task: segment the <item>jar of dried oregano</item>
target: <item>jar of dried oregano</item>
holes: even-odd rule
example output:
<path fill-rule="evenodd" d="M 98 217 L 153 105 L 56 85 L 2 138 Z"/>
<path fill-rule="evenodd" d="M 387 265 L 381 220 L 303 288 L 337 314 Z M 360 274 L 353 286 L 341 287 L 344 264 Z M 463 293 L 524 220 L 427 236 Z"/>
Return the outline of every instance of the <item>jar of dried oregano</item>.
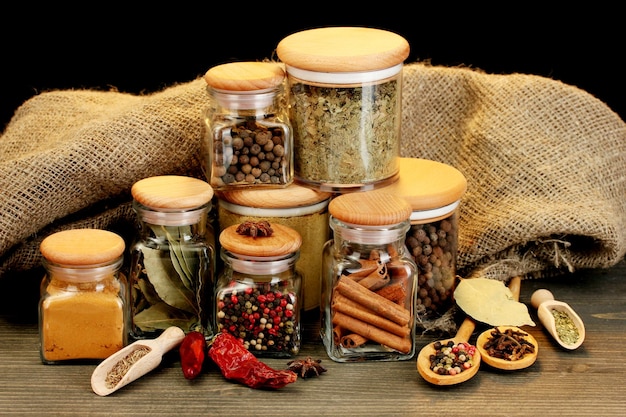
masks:
<path fill-rule="evenodd" d="M 414 311 L 416 280 L 416 266 L 405 250 L 405 236 L 410 226 L 409 219 L 412 209 L 403 198 L 377 191 L 367 191 L 355 193 L 346 193 L 334 198 L 329 205 L 330 225 L 334 233 L 333 238 L 326 243 L 323 250 L 323 264 L 321 313 L 321 337 L 329 357 L 336 362 L 350 362 L 367 360 L 392 361 L 411 359 L 415 352 L 415 320 Z"/>
<path fill-rule="evenodd" d="M 332 194 L 319 191 L 293 183 L 287 187 L 279 189 L 241 189 L 230 191 L 218 192 L 218 215 L 220 230 L 245 221 L 255 221 L 266 220 L 272 223 L 279 223 L 294 229 L 302 236 L 302 242 L 299 258 L 296 265 L 302 274 L 302 301 L 301 305 L 304 310 L 311 310 L 319 307 L 322 247 L 330 236 L 328 206 Z"/>
<path fill-rule="evenodd" d="M 225 265 L 216 286 L 216 324 L 218 332 L 226 332 L 240 339 L 246 348 L 255 355 L 265 357 L 288 357 L 298 354 L 301 346 L 300 331 L 301 287 L 301 274 L 295 266 L 300 254 L 302 238 L 296 230 L 284 225 L 261 220 L 262 221 L 247 221 L 227 227 L 220 232 L 221 258 Z"/>
<path fill-rule="evenodd" d="M 216 66 L 209 69 L 204 76 L 211 99 L 204 117 L 206 130 L 202 143 L 205 175 L 215 190 L 229 189 L 245 187 L 283 187 L 293 182 L 293 169 L 292 130 L 286 110 L 284 87 L 285 73 L 281 64 L 270 62 L 235 62 Z"/>
<path fill-rule="evenodd" d="M 129 274 L 131 319 L 131 335 L 133 339 L 155 338 L 170 326 L 178 326 L 186 332 L 197 331 L 204 333 L 207 338 L 213 335 L 212 316 L 216 264 L 215 243 L 208 240 L 207 227 L 211 217 L 213 189 L 207 182 L 197 178 L 173 175 L 166 175 L 146 178 L 135 182 L 132 187 L 133 207 L 137 217 L 138 230 L 130 251 L 130 270 Z"/>
<path fill-rule="evenodd" d="M 402 72 L 403 64 L 409 53 L 409 44 L 402 36 L 385 30 L 360 27 L 328 27 L 307 30 L 287 36 L 277 46 L 277 55 L 286 66 L 291 123 L 294 130 L 294 174 L 296 180 L 312 187 L 334 192 L 365 191 L 397 180 L 400 148 Z"/>
<path fill-rule="evenodd" d="M 96 229 L 72 229 L 55 233 L 45 238 L 40 246 L 45 274 L 41 284 L 39 308 L 39 325 L 42 363 L 52 364 L 70 360 L 98 360 L 106 358 L 119 350 L 127 344 L 128 317 L 127 308 L 127 279 L 121 271 L 125 246 L 124 240 L 118 235 L 112 232 Z"/>
<path fill-rule="evenodd" d="M 435 322 L 454 306 L 453 293 L 455 288 L 459 230 L 458 225 L 458 207 L 467 187 L 466 178 L 460 171 L 450 165 L 430 160 L 415 158 L 400 158 L 400 177 L 398 181 L 379 191 L 400 196 L 409 202 L 412 208 L 411 227 L 406 236 L 406 243 L 410 256 L 415 260 L 418 267 L 418 287 L 416 293 L 416 313 L 418 330 L 447 329 L 445 323 L 439 326 Z"/>

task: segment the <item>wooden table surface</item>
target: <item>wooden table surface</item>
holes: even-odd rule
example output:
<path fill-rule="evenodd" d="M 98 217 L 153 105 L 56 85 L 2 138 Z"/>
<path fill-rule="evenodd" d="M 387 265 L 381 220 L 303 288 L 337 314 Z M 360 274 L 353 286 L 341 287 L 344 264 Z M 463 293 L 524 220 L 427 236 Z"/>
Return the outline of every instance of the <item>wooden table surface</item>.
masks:
<path fill-rule="evenodd" d="M 220 415 L 225 416 L 387 416 L 419 415 L 442 416 L 622 416 L 626 414 L 626 264 L 623 260 L 613 268 L 584 271 L 551 279 L 523 280 L 520 301 L 526 304 L 537 326 L 524 328 L 538 340 L 539 358 L 530 368 L 514 371 L 497 371 L 483 364 L 475 376 L 462 384 L 450 386 L 432 386 L 420 377 L 416 369 L 416 359 L 399 362 L 335 363 L 327 357 L 317 334 L 318 325 L 317 314 L 306 314 L 304 322 L 303 346 L 299 357 L 320 358 L 329 371 L 316 378 L 301 379 L 277 391 L 255 390 L 226 380 L 216 371 L 203 374 L 193 382 L 183 378 L 177 356 L 171 352 L 156 370 L 107 397 L 100 397 L 92 392 L 89 381 L 96 364 L 68 365 L 43 365 L 40 360 L 36 314 L 37 284 L 33 278 L 4 283 L 0 301 L 0 415 L 129 416 L 139 415 L 168 416 Z M 542 328 L 530 303 L 530 295 L 537 288 L 548 288 L 559 301 L 567 302 L 584 320 L 587 334 L 584 344 L 578 350 L 568 351 L 561 349 Z M 275 368 L 286 368 L 286 359 L 265 359 L 266 363 Z M 418 350 L 435 338 L 430 337 L 418 341 Z M 472 338 L 472 343 L 484 327 L 478 326 Z"/>

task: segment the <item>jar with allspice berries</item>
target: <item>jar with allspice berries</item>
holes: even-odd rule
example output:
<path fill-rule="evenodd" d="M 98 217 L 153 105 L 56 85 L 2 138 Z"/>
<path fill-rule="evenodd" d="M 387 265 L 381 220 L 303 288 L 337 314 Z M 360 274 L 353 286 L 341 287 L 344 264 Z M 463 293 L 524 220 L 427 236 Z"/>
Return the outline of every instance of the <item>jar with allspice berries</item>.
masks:
<path fill-rule="evenodd" d="M 454 167 L 440 162 L 417 158 L 400 158 L 400 176 L 398 181 L 386 187 L 381 188 L 381 192 L 388 192 L 399 196 L 408 201 L 412 208 L 410 220 L 411 226 L 406 236 L 406 245 L 410 255 L 415 261 L 418 267 L 418 285 L 416 293 L 416 313 L 418 330 L 433 330 L 448 331 L 447 320 L 443 319 L 441 324 L 436 323 L 455 305 L 453 297 L 456 281 L 459 229 L 458 208 L 467 187 L 467 181 L 464 175 Z"/>
<path fill-rule="evenodd" d="M 206 130 L 202 142 L 205 175 L 214 189 L 219 190 L 247 187 L 270 187 L 277 188 L 289 185 L 293 180 L 293 167 L 292 130 L 287 112 L 283 85 L 286 76 L 281 65 L 273 62 L 235 62 L 216 66 L 209 69 L 204 76 L 210 96 L 210 104 L 205 113 L 204 118 Z"/>
<path fill-rule="evenodd" d="M 342 194 L 332 200 L 329 205 L 330 218 L 329 222 L 334 235 L 324 246 L 321 306 L 321 337 L 329 357 L 336 362 L 351 362 L 367 360 L 389 361 L 406 360 L 412 358 L 415 352 L 415 320 L 414 311 L 416 280 L 416 264 L 406 253 L 404 242 L 406 233 L 410 226 L 409 219 L 412 209 L 404 199 L 377 191 Z"/>
<path fill-rule="evenodd" d="M 229 226 L 220 233 L 221 256 L 224 266 L 216 287 L 216 327 L 218 331 L 228 333 L 238 338 L 252 354 L 262 357 L 290 357 L 299 353 L 301 344 L 300 331 L 301 285 L 302 275 L 296 268 L 296 263 L 299 257 L 302 238 L 296 230 L 288 226 L 262 221 L 247 221 Z"/>

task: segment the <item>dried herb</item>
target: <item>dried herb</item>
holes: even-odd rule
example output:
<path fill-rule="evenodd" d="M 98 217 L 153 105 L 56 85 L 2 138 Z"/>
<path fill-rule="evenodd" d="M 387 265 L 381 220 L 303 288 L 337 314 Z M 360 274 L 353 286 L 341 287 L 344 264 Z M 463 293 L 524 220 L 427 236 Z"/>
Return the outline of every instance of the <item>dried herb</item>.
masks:
<path fill-rule="evenodd" d="M 106 375 L 105 382 L 106 388 L 111 389 L 115 387 L 127 373 L 132 366 L 134 364 L 150 352 L 150 348 L 146 346 L 141 346 L 134 350 L 117 362 Z"/>
<path fill-rule="evenodd" d="M 294 169 L 297 176 L 312 182 L 346 184 L 356 184 L 379 181 L 393 176 L 398 170 L 400 113 L 397 109 L 399 105 L 399 90 L 397 81 L 392 80 L 381 84 L 342 88 L 323 87 L 300 83 L 294 83 L 291 87 L 291 120 L 294 131 Z"/>
<path fill-rule="evenodd" d="M 577 342 L 580 336 L 578 329 L 569 315 L 565 311 L 561 311 L 556 309 L 552 309 L 551 312 L 555 320 L 555 324 L 558 336 L 561 341 L 565 344 L 573 344 Z"/>
<path fill-rule="evenodd" d="M 528 353 L 533 353 L 535 350 L 535 346 L 525 338 L 528 334 L 521 331 L 518 331 L 508 328 L 503 331 L 496 327 L 491 333 L 489 338 L 483 347 L 491 357 L 498 358 L 511 361 L 518 360 Z"/>

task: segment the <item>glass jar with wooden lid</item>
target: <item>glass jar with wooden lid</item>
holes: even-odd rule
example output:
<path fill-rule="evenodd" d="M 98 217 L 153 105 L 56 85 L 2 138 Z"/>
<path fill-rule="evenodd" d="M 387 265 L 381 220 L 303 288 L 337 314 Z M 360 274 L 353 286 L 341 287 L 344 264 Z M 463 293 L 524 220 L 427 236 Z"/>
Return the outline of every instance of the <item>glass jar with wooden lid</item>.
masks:
<path fill-rule="evenodd" d="M 416 311 L 418 328 L 433 328 L 442 327 L 432 324 L 454 306 L 453 294 L 455 289 L 459 231 L 459 205 L 467 187 L 467 180 L 461 172 L 452 166 L 435 161 L 417 158 L 400 158 L 400 177 L 398 181 L 379 191 L 403 197 L 411 206 L 411 226 L 406 236 L 406 244 L 410 255 L 415 261 L 418 267 L 418 287 L 416 293 Z"/>
<path fill-rule="evenodd" d="M 390 361 L 411 359 L 415 352 L 414 332 L 415 328 L 414 309 L 417 267 L 405 251 L 405 236 L 410 226 L 409 219 L 412 210 L 407 201 L 397 196 L 376 191 L 357 192 L 338 195 L 329 204 L 330 222 L 334 237 L 324 245 L 323 262 L 321 336 L 329 357 L 338 362 L 350 362 L 367 360 Z"/>
<path fill-rule="evenodd" d="M 403 61 L 409 56 L 409 44 L 401 35 L 384 30 L 361 27 L 327 27 L 307 30 L 291 34 L 280 41 L 276 51 L 279 58 L 286 66 L 289 91 L 290 117 L 294 132 L 294 174 L 296 180 L 314 188 L 334 192 L 365 191 L 393 182 L 397 179 L 400 153 L 401 102 Z"/>
<path fill-rule="evenodd" d="M 306 311 L 319 307 L 321 275 L 322 251 L 323 246 L 330 236 L 328 205 L 332 194 L 319 191 L 294 183 L 284 188 L 278 189 L 241 189 L 217 193 L 218 199 L 218 218 L 221 231 L 229 226 L 247 221 L 267 220 L 271 223 L 279 223 L 294 229 L 302 236 L 302 242 L 299 258 L 296 265 L 302 274 L 302 308 Z"/>
<path fill-rule="evenodd" d="M 301 345 L 300 327 L 301 293 L 301 274 L 296 268 L 296 263 L 299 257 L 302 239 L 298 232 L 287 226 L 266 221 L 245 221 L 223 229 L 219 238 L 221 248 L 220 253 L 224 266 L 216 287 L 216 309 L 215 314 L 217 331 L 228 333 L 240 339 L 246 348 L 255 355 L 263 357 L 289 357 L 299 353 Z"/>
<path fill-rule="evenodd" d="M 284 92 L 285 73 L 282 65 L 274 62 L 234 62 L 211 67 L 204 76 L 211 99 L 204 116 L 206 131 L 202 142 L 205 175 L 214 189 L 219 190 L 246 187 L 268 187 L 277 188 L 286 186 L 293 181 L 293 143 L 292 130 L 287 113 Z"/>
<path fill-rule="evenodd" d="M 121 271 L 124 257 L 125 242 L 118 234 L 109 231 L 97 229 L 72 229 L 55 233 L 45 238 L 40 245 L 44 268 L 46 273 L 41 283 L 39 309 L 39 322 L 41 357 L 43 363 L 52 364 L 70 360 L 101 360 L 118 351 L 127 344 L 128 319 L 127 280 Z"/>

